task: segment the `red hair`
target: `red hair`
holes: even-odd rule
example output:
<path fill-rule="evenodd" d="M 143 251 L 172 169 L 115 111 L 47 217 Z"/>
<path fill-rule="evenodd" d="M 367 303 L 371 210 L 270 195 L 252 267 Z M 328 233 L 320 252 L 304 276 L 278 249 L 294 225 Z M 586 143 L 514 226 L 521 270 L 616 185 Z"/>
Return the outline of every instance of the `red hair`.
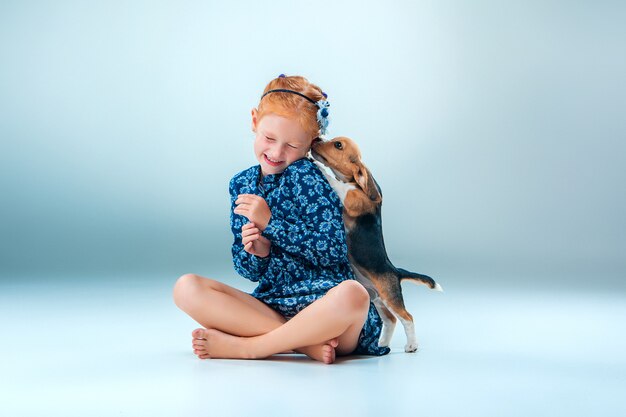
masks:
<path fill-rule="evenodd" d="M 302 128 L 314 139 L 318 137 L 320 133 L 320 128 L 317 121 L 317 115 L 318 107 L 314 104 L 296 94 L 285 92 L 273 92 L 263 97 L 258 106 L 258 122 L 265 115 L 271 113 L 298 121 Z M 321 88 L 316 85 L 309 82 L 305 77 L 299 76 L 283 76 L 271 80 L 265 88 L 262 95 L 268 91 L 274 89 L 287 89 L 296 91 L 303 94 L 316 102 L 320 100 L 324 99 Z"/>

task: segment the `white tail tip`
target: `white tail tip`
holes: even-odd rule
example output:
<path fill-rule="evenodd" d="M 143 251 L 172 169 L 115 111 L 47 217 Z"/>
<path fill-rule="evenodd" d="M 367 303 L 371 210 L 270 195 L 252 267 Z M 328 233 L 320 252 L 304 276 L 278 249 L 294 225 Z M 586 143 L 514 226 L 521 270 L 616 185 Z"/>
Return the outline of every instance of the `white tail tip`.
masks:
<path fill-rule="evenodd" d="M 439 283 L 436 283 L 434 290 L 436 291 L 443 292 L 443 289 Z"/>

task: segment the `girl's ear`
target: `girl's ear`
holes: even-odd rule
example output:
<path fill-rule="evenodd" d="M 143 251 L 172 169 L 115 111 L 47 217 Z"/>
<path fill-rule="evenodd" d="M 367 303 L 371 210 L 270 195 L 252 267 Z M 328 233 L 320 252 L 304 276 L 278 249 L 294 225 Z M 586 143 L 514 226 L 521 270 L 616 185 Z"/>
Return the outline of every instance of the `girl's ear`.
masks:
<path fill-rule="evenodd" d="M 364 192 L 373 202 L 378 203 L 382 201 L 382 196 L 381 196 L 370 172 L 361 162 L 357 160 L 353 166 L 353 175 L 355 180 Z"/>
<path fill-rule="evenodd" d="M 318 141 L 320 141 L 321 140 L 317 137 L 316 137 L 312 139 L 311 140 L 307 147 L 307 153 L 311 151 L 313 145 Z"/>
<path fill-rule="evenodd" d="M 257 115 L 258 117 L 258 112 L 256 108 L 253 108 L 251 112 L 252 118 L 252 131 L 255 132 L 256 132 L 256 128 L 258 123 Z"/>

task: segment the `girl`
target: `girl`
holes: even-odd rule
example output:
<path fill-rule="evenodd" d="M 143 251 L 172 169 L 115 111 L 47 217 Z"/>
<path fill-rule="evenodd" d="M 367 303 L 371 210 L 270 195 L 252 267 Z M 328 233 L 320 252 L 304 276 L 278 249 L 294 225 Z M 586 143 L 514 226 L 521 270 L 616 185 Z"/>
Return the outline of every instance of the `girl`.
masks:
<path fill-rule="evenodd" d="M 325 363 L 332 363 L 337 355 L 361 354 L 382 355 L 389 353 L 389 347 L 377 347 L 382 322 L 365 288 L 355 280 L 348 260 L 341 201 L 317 167 L 306 156 L 315 140 L 324 135 L 328 121 L 328 104 L 326 93 L 303 77 L 280 75 L 266 86 L 257 109 L 252 109 L 252 130 L 255 134 L 254 152 L 259 164 L 238 173 L 230 180 L 231 212 L 230 219 L 234 240 L 232 251 L 234 267 L 240 275 L 259 284 L 250 295 L 218 281 L 187 273 L 178 279 L 174 288 L 175 304 L 204 327 L 192 331 L 193 352 L 200 358 L 235 358 L 258 359 L 291 350 Z"/>

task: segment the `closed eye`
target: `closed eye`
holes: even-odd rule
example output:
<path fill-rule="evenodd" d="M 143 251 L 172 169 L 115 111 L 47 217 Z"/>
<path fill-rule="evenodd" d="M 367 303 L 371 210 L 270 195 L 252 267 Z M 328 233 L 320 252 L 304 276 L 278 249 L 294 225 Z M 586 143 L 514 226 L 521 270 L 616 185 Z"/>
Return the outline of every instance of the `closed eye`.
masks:
<path fill-rule="evenodd" d="M 272 142 L 276 141 L 276 139 L 266 136 L 265 136 L 268 141 Z M 298 149 L 299 148 L 293 145 L 289 144 L 288 145 L 288 146 L 294 149 Z"/>

